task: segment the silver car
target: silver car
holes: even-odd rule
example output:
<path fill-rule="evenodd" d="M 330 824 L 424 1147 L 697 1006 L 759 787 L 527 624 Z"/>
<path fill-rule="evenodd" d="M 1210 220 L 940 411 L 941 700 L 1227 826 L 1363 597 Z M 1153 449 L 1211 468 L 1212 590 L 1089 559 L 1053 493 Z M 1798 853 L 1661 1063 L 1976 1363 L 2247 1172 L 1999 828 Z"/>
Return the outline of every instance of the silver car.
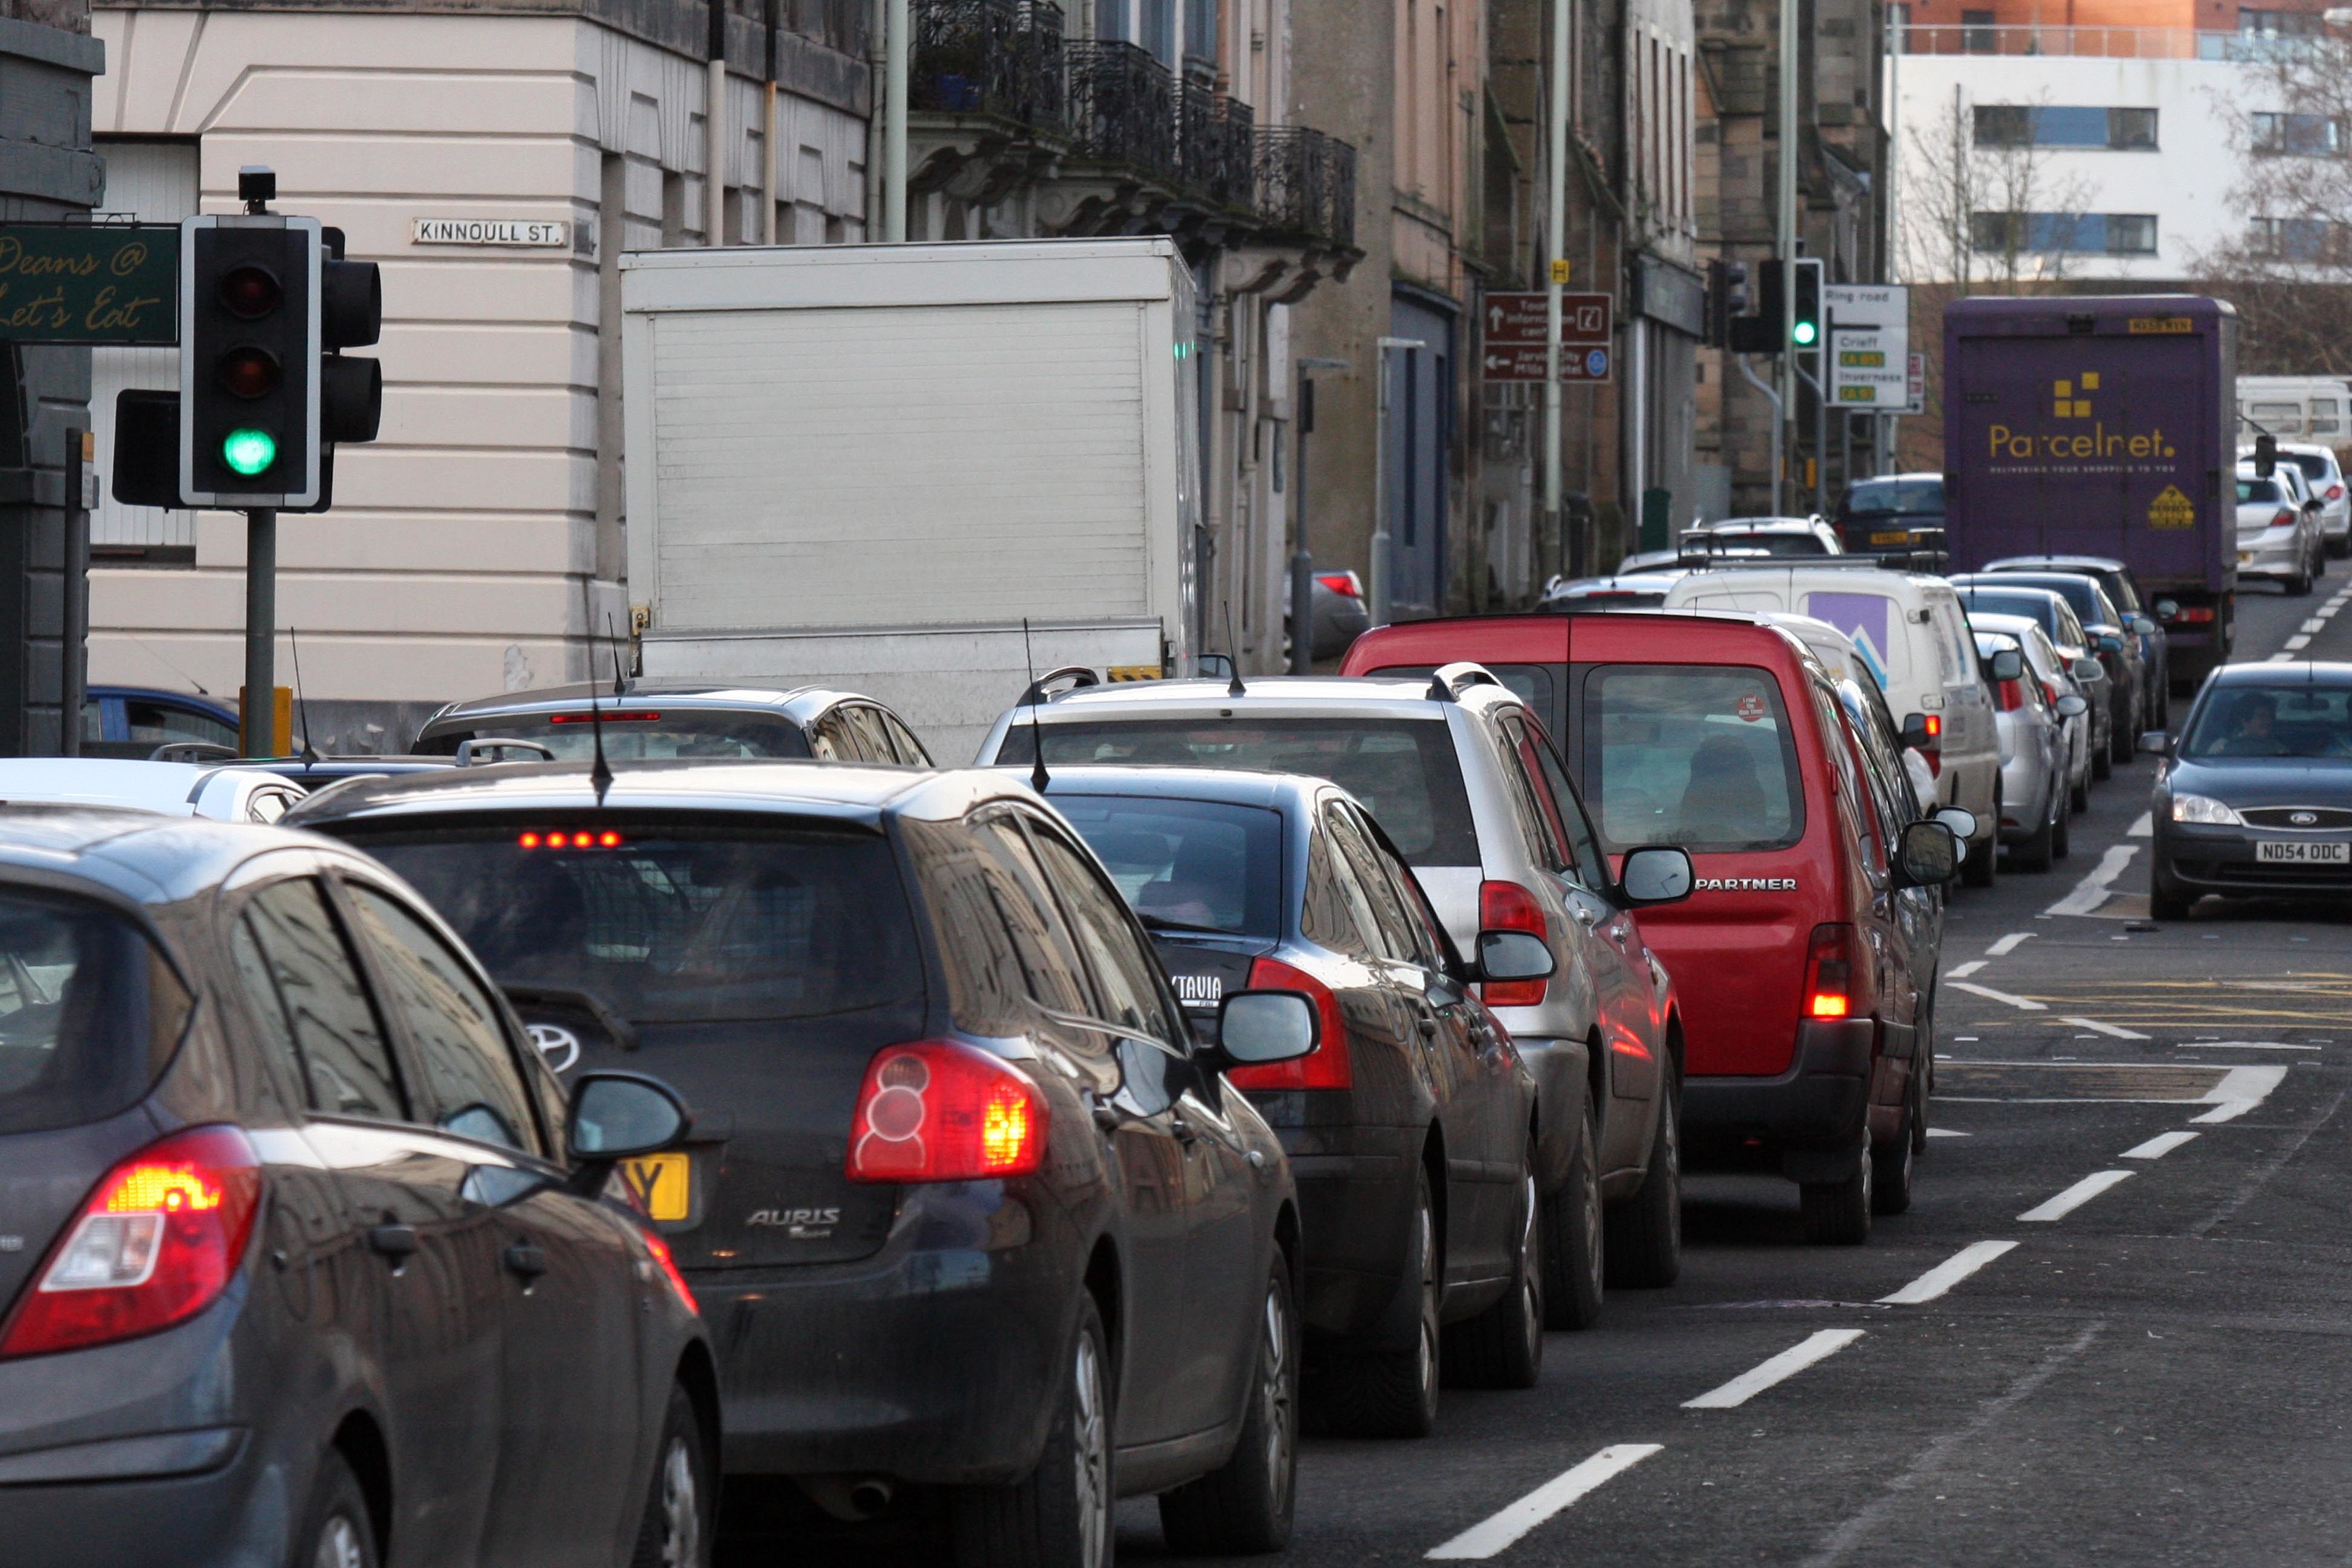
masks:
<path fill-rule="evenodd" d="M 2065 691 L 2053 702 L 2042 680 L 2029 668 L 2025 647 L 2030 634 L 1979 628 L 1975 637 L 1987 680 L 1997 692 L 1997 721 L 2001 759 L 1998 808 L 2000 841 L 2019 871 L 2046 871 L 2070 850 L 2069 804 L 2070 768 L 2074 756 L 2084 750 L 2082 720 L 2088 708 L 2080 696 Z"/>
<path fill-rule="evenodd" d="M 2241 464 L 2236 472 L 2236 521 L 2237 573 L 2242 579 L 2260 578 L 2279 582 L 2289 597 L 2308 595 L 2324 562 L 2315 508 L 2298 468 L 2284 462 L 2271 477 L 2260 476 L 2252 464 Z"/>
<path fill-rule="evenodd" d="M 2035 621 L 2027 617 L 1981 614 L 1970 616 L 1973 630 L 2000 634 L 2015 639 L 2026 658 L 2028 678 L 2036 682 L 2047 707 L 2056 714 L 2063 736 L 2063 777 L 2072 811 L 2088 811 L 2089 787 L 2099 746 L 2087 696 L 2066 659 Z M 2069 697 L 2084 704 L 2082 712 L 2074 711 Z"/>
<path fill-rule="evenodd" d="M 1481 931 L 1522 931 L 1541 936 L 1554 952 L 1551 978 L 1488 985 L 1486 997 L 1538 1081 L 1538 1145 L 1548 1321 L 1555 1327 L 1583 1327 L 1599 1309 L 1605 1230 L 1606 1279 L 1626 1286 L 1665 1286 L 1679 1273 L 1681 1018 L 1670 979 L 1631 916 L 1637 904 L 1678 901 L 1691 887 L 1688 856 L 1676 847 L 1654 859 L 1637 849 L 1613 876 L 1577 793 L 1536 714 L 1486 668 L 1454 663 L 1424 679 L 1256 678 L 1243 681 L 1166 681 L 1084 689 L 1004 713 L 979 751 L 980 764 L 1034 765 L 1041 746 L 1053 777 L 1087 763 L 1203 767 L 1321 776 L 1351 792 L 1392 839 L 1461 951 L 1476 952 Z"/>
<path fill-rule="evenodd" d="M 2347 480 L 2336 450 L 2325 445 L 2304 443 L 2280 443 L 2277 454 L 2282 467 L 2291 463 L 2300 472 L 2320 507 L 2320 532 L 2326 554 L 2340 558 L 2352 554 L 2352 480 Z M 2252 457 L 2252 447 L 2242 447 L 2238 455 L 2242 465 Z"/>

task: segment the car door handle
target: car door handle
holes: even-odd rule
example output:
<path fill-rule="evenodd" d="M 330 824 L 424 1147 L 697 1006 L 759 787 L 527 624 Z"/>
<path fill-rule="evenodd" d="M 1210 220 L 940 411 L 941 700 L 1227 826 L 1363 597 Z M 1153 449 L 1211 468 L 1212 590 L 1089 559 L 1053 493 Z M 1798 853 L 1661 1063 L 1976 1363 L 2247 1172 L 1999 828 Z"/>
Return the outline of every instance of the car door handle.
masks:
<path fill-rule="evenodd" d="M 409 1225 L 398 1223 L 386 1223 L 373 1227 L 368 1233 L 368 1244 L 372 1249 L 396 1262 L 404 1261 L 419 1250 L 419 1241 L 415 1228 Z"/>
<path fill-rule="evenodd" d="M 1121 1124 L 1123 1119 L 1114 1107 L 1103 1100 L 1093 1100 L 1090 1107 L 1091 1119 L 1097 1129 L 1107 1134 L 1116 1131 Z"/>
<path fill-rule="evenodd" d="M 1569 909 L 1572 918 L 1579 923 L 1589 929 L 1595 925 L 1599 918 L 1597 912 L 1581 904 L 1571 904 Z"/>
<path fill-rule="evenodd" d="M 509 1271 L 527 1282 L 534 1280 L 547 1272 L 550 1267 L 546 1252 L 542 1247 L 530 1242 L 518 1242 L 506 1248 L 502 1256 L 505 1266 Z"/>

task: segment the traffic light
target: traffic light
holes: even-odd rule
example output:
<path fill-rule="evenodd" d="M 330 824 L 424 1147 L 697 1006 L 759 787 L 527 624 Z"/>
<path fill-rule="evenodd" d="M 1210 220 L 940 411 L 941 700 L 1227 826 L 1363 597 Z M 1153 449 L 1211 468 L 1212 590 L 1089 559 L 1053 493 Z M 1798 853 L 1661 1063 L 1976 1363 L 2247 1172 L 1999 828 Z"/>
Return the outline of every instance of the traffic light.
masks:
<path fill-rule="evenodd" d="M 1706 346 L 1723 348 L 1731 346 L 1735 321 L 1748 313 L 1748 267 L 1746 262 L 1716 260 L 1708 262 L 1707 283 Z"/>
<path fill-rule="evenodd" d="M 1822 347 L 1825 331 L 1822 307 L 1822 298 L 1823 263 L 1820 258 L 1799 258 L 1795 262 L 1795 289 L 1794 309 L 1789 330 L 1791 345 L 1800 353 L 1818 353 Z"/>
<path fill-rule="evenodd" d="M 1729 324 L 1728 339 L 1731 349 L 1738 353 L 1776 355 L 1782 352 L 1784 296 L 1782 284 L 1783 269 L 1780 260 L 1768 258 L 1754 264 L 1754 308 L 1752 313 L 1734 317 Z"/>
<path fill-rule="evenodd" d="M 318 500 L 320 481 L 319 428 L 321 340 L 318 306 L 323 254 L 316 219 L 251 214 L 190 217 L 183 222 L 181 265 L 181 353 L 179 490 L 184 505 L 242 508 L 306 507 Z"/>

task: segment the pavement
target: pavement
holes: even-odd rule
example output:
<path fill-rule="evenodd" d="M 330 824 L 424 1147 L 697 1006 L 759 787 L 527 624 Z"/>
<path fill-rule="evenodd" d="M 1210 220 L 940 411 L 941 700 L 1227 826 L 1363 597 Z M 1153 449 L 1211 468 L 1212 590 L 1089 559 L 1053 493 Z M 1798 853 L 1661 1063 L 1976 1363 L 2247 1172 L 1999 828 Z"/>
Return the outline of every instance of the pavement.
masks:
<path fill-rule="evenodd" d="M 1519 1564 L 2292 1564 L 2352 1562 L 2352 910 L 2318 904 L 2208 905 L 2159 929 L 2146 921 L 2146 811 L 2153 763 L 2143 758 L 2098 786 L 2056 870 L 1955 894 L 1943 957 L 1931 1137 L 1908 1215 L 1881 1218 L 1867 1247 L 1805 1246 L 1794 1186 L 1760 1177 L 1691 1176 L 1685 1184 L 1685 1268 L 1670 1289 L 1613 1292 L 1596 1330 L 1549 1337 L 1541 1387 L 1518 1394 L 1447 1390 L 1436 1435 L 1420 1442 L 1307 1441 L 1290 1564 L 1308 1568 L 1465 1560 Z M 2257 586 L 2242 600 L 2238 658 L 2352 658 L 2351 569 L 2337 562 L 2314 595 L 2295 601 Z M 1169 1563 L 1149 1500 L 1121 1507 L 1120 1557 Z"/>

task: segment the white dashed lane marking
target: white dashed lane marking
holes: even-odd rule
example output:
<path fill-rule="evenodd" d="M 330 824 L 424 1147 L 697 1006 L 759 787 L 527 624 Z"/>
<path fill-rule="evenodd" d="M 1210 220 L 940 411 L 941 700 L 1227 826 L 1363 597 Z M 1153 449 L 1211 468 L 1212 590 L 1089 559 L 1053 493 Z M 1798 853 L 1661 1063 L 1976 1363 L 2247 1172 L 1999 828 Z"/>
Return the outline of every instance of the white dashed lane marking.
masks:
<path fill-rule="evenodd" d="M 2042 1223 L 2057 1221 L 2106 1191 L 2132 1178 L 2135 1172 L 2109 1170 L 2088 1175 L 2043 1203 L 2018 1215 L 2020 1222 Z"/>
<path fill-rule="evenodd" d="M 2188 1131 L 2173 1131 L 2158 1135 L 2123 1152 L 2120 1158 L 2135 1160 L 2154 1161 L 2198 1139 L 2201 1134 Z"/>
<path fill-rule="evenodd" d="M 1662 1450 L 1663 1444 L 1620 1444 L 1604 1448 L 1486 1519 L 1425 1553 L 1429 1560 L 1481 1560 L 1492 1558 L 1518 1542 L 1523 1536 L 1627 1469 Z"/>
<path fill-rule="evenodd" d="M 1951 982 L 1955 988 L 2028 1012 L 2043 1012 L 2048 1010 L 2044 1004 L 1966 981 L 1955 980 Z"/>
<path fill-rule="evenodd" d="M 2216 1108 L 2190 1120 L 2197 1124 L 2217 1124 L 2233 1121 L 2258 1107 L 2284 1080 L 2289 1068 L 2283 1065 L 2262 1065 L 2230 1068 L 2220 1083 L 2204 1096 L 2204 1101 Z M 2211 1048 L 2211 1043 L 2203 1043 L 2206 1048 Z"/>
<path fill-rule="evenodd" d="M 2111 846 L 2103 855 L 2100 862 L 2069 894 L 2048 909 L 2047 913 L 2053 915 L 2091 915 L 2112 896 L 2112 885 L 2139 850 L 2137 845 Z"/>
<path fill-rule="evenodd" d="M 2125 1040 L 2148 1040 L 2149 1036 L 2119 1026 L 2084 1017 L 2064 1017 L 2059 1021 L 2093 1031 L 2096 1034 Z"/>
<path fill-rule="evenodd" d="M 2025 942 L 2034 938 L 2037 933 L 2027 931 L 2007 934 L 1994 942 L 1986 951 L 1986 958 L 1998 958 L 2007 956 Z"/>
<path fill-rule="evenodd" d="M 1702 1410 L 1736 1408 L 1765 1391 L 1831 1356 L 1863 1337 L 1864 1331 L 1857 1329 L 1821 1330 L 1804 1341 L 1713 1390 L 1684 1403 L 1683 1408 Z"/>
<path fill-rule="evenodd" d="M 1929 1270 L 1897 1291 L 1878 1299 L 1881 1305 L 1917 1305 L 1935 1300 L 1979 1270 L 2020 1245 L 2011 1240 L 1990 1240 L 1976 1243 Z"/>

